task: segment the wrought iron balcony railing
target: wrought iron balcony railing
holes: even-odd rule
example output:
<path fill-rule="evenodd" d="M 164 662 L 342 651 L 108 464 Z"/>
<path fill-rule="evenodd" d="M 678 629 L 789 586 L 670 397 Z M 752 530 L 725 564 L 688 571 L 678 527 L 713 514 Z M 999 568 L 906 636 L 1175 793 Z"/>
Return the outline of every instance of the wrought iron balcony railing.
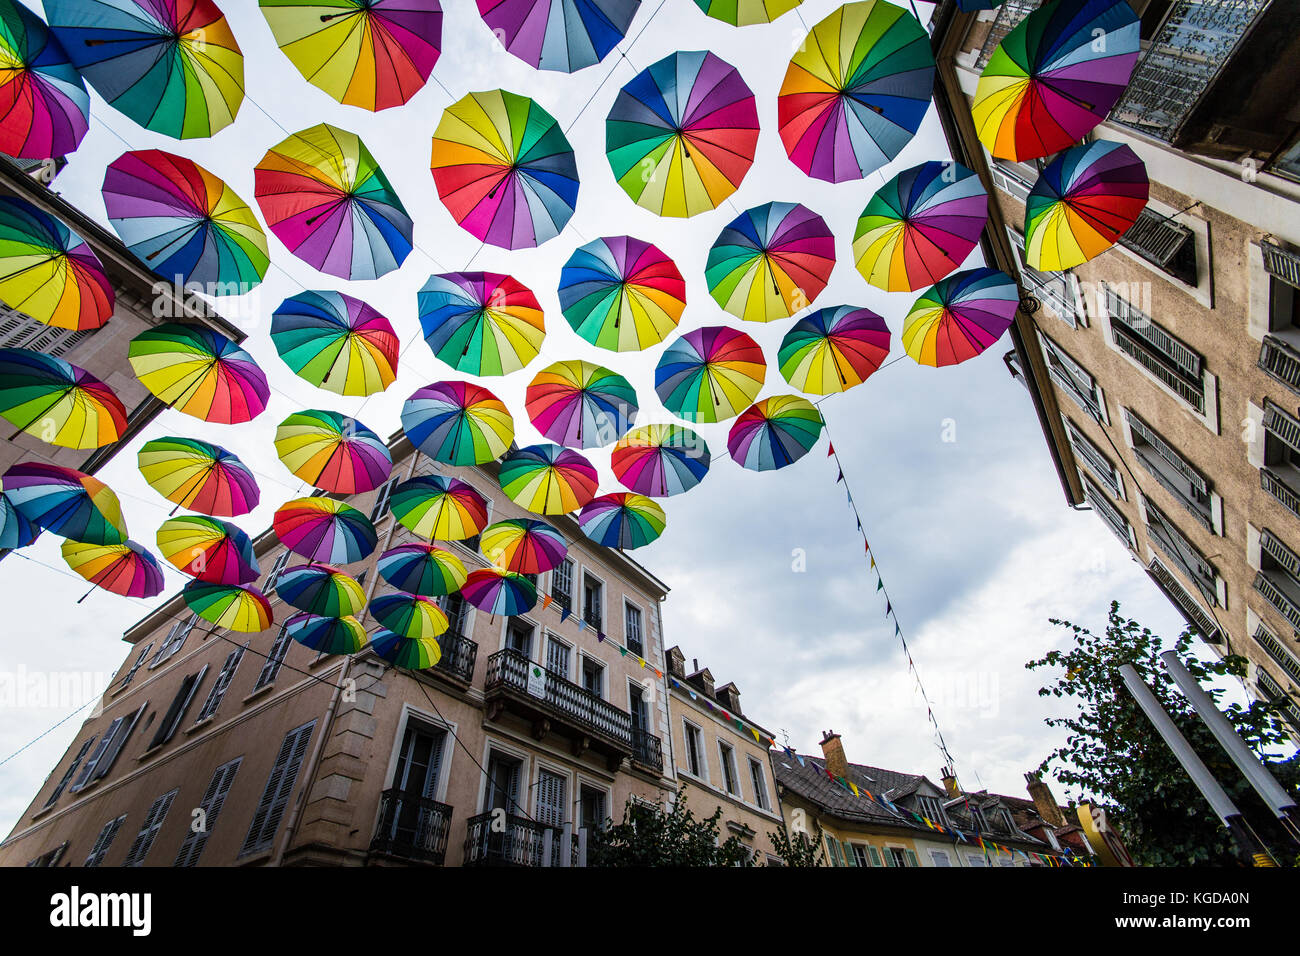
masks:
<path fill-rule="evenodd" d="M 439 661 L 433 669 L 467 683 L 472 682 L 478 647 L 477 643 L 460 635 L 448 631 L 437 638 L 442 653 Z"/>
<path fill-rule="evenodd" d="M 543 669 L 544 696 L 535 696 L 528 693 L 529 668 L 536 665 L 526 657 L 515 650 L 506 649 L 490 655 L 487 661 L 485 692 L 489 698 L 502 693 L 508 694 L 514 699 L 526 703 L 554 719 L 599 736 L 626 754 L 632 751 L 632 716 L 582 687 L 548 670 Z"/>
<path fill-rule="evenodd" d="M 453 810 L 451 806 L 425 798 L 416 797 L 397 789 L 389 789 L 381 794 L 379 822 L 369 851 L 409 860 L 440 865 L 444 862 L 450 822 Z"/>
<path fill-rule="evenodd" d="M 469 818 L 463 861 L 464 866 L 542 866 L 546 831 L 551 832 L 551 866 L 559 866 L 562 830 L 520 816 L 491 811 Z"/>
<path fill-rule="evenodd" d="M 660 738 L 642 729 L 632 729 L 632 761 L 657 773 L 661 773 L 663 769 L 662 743 Z"/>

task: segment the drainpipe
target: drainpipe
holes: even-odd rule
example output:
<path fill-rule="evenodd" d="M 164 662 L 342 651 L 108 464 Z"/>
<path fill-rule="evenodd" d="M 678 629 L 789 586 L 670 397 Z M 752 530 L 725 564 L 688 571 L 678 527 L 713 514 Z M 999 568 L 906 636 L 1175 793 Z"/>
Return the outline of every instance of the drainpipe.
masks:
<path fill-rule="evenodd" d="M 672 768 L 671 778 L 676 786 L 678 782 L 675 757 L 673 749 L 673 717 L 672 712 L 668 668 L 665 650 L 666 638 L 663 625 L 662 606 L 665 598 L 661 596 L 655 607 L 656 616 L 661 646 L 660 655 L 663 660 L 663 667 L 664 679 L 663 684 L 665 697 L 664 701 L 666 714 L 665 741 L 667 745 L 667 766 Z"/>

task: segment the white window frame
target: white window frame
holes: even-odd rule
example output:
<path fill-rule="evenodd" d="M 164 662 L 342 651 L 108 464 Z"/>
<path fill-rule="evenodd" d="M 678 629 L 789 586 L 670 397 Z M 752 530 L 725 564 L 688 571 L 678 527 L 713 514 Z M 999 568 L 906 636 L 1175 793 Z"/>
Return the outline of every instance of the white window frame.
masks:
<path fill-rule="evenodd" d="M 734 746 L 721 738 L 717 738 L 718 753 L 720 763 L 721 789 L 729 795 L 742 798 L 742 790 L 735 758 L 736 751 Z M 729 770 L 734 789 L 727 787 L 728 770 Z"/>
<path fill-rule="evenodd" d="M 645 623 L 646 615 L 640 605 L 624 597 L 623 603 L 624 607 L 623 631 L 624 645 L 644 657 L 647 648 Z M 637 638 L 640 650 L 632 649 L 629 625 L 629 612 L 636 612 L 639 632 Z"/>
<path fill-rule="evenodd" d="M 705 783 L 709 782 L 709 770 L 706 756 L 703 746 L 703 728 L 686 718 L 683 718 L 683 739 L 684 753 L 688 756 L 684 766 L 678 770 Z M 690 755 L 694 752 L 698 766 L 698 772 L 690 770 Z M 691 733 L 693 729 L 698 747 L 692 748 L 691 743 Z"/>
<path fill-rule="evenodd" d="M 747 761 L 750 772 L 750 782 L 755 790 L 755 805 L 762 810 L 771 812 L 771 802 L 768 795 L 766 776 L 763 770 L 763 762 L 751 755 L 747 755 Z M 757 777 L 754 773 L 757 768 Z"/>
<path fill-rule="evenodd" d="M 586 620 L 586 584 L 588 576 L 600 586 L 599 595 L 599 618 L 601 623 L 598 628 L 589 622 L 586 627 L 595 629 L 602 632 L 609 622 L 606 612 L 606 606 L 608 602 L 608 589 L 607 582 L 584 566 L 582 572 L 579 599 L 579 620 Z"/>
<path fill-rule="evenodd" d="M 600 667 L 601 674 L 601 684 L 599 698 L 603 700 L 609 700 L 609 687 L 610 669 L 608 663 L 601 658 L 583 649 L 579 649 L 578 656 L 578 668 L 574 675 L 579 679 L 573 682 L 587 690 L 585 663 L 590 660 Z"/>

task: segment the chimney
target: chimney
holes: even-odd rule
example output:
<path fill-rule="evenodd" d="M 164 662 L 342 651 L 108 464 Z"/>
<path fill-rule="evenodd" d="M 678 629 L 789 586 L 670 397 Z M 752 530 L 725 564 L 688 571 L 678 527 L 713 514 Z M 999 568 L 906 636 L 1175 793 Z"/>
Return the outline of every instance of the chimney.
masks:
<path fill-rule="evenodd" d="M 692 673 L 697 673 L 699 670 L 698 659 L 692 658 L 693 669 Z"/>
<path fill-rule="evenodd" d="M 823 753 L 827 770 L 833 775 L 848 778 L 848 765 L 840 736 L 829 729 L 824 735 L 820 743 Z"/>
<path fill-rule="evenodd" d="M 1048 785 L 1040 779 L 1040 775 L 1036 772 L 1026 772 L 1025 776 L 1028 792 L 1040 817 L 1052 827 L 1062 827 L 1066 825 L 1065 818 Z"/>
<path fill-rule="evenodd" d="M 951 766 L 945 766 L 942 771 L 941 781 L 949 798 L 956 798 L 961 796 L 961 794 L 955 774 Z"/>

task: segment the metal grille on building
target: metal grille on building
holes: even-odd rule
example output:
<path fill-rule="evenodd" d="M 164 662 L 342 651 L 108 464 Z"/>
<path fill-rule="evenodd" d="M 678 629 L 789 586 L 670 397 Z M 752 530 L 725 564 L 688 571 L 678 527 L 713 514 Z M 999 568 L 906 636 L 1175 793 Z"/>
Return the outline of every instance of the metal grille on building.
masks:
<path fill-rule="evenodd" d="M 1219 643 L 1222 639 L 1219 629 L 1211 616 L 1205 612 L 1167 568 L 1157 559 L 1152 559 L 1149 570 L 1152 576 L 1163 589 L 1183 611 L 1190 623 L 1194 624 L 1205 640 L 1211 643 Z"/>
<path fill-rule="evenodd" d="M 1041 0 L 1004 0 L 993 22 L 986 40 L 976 61 L 976 68 L 982 71 L 996 48 L 1019 23 L 1040 5 Z"/>

